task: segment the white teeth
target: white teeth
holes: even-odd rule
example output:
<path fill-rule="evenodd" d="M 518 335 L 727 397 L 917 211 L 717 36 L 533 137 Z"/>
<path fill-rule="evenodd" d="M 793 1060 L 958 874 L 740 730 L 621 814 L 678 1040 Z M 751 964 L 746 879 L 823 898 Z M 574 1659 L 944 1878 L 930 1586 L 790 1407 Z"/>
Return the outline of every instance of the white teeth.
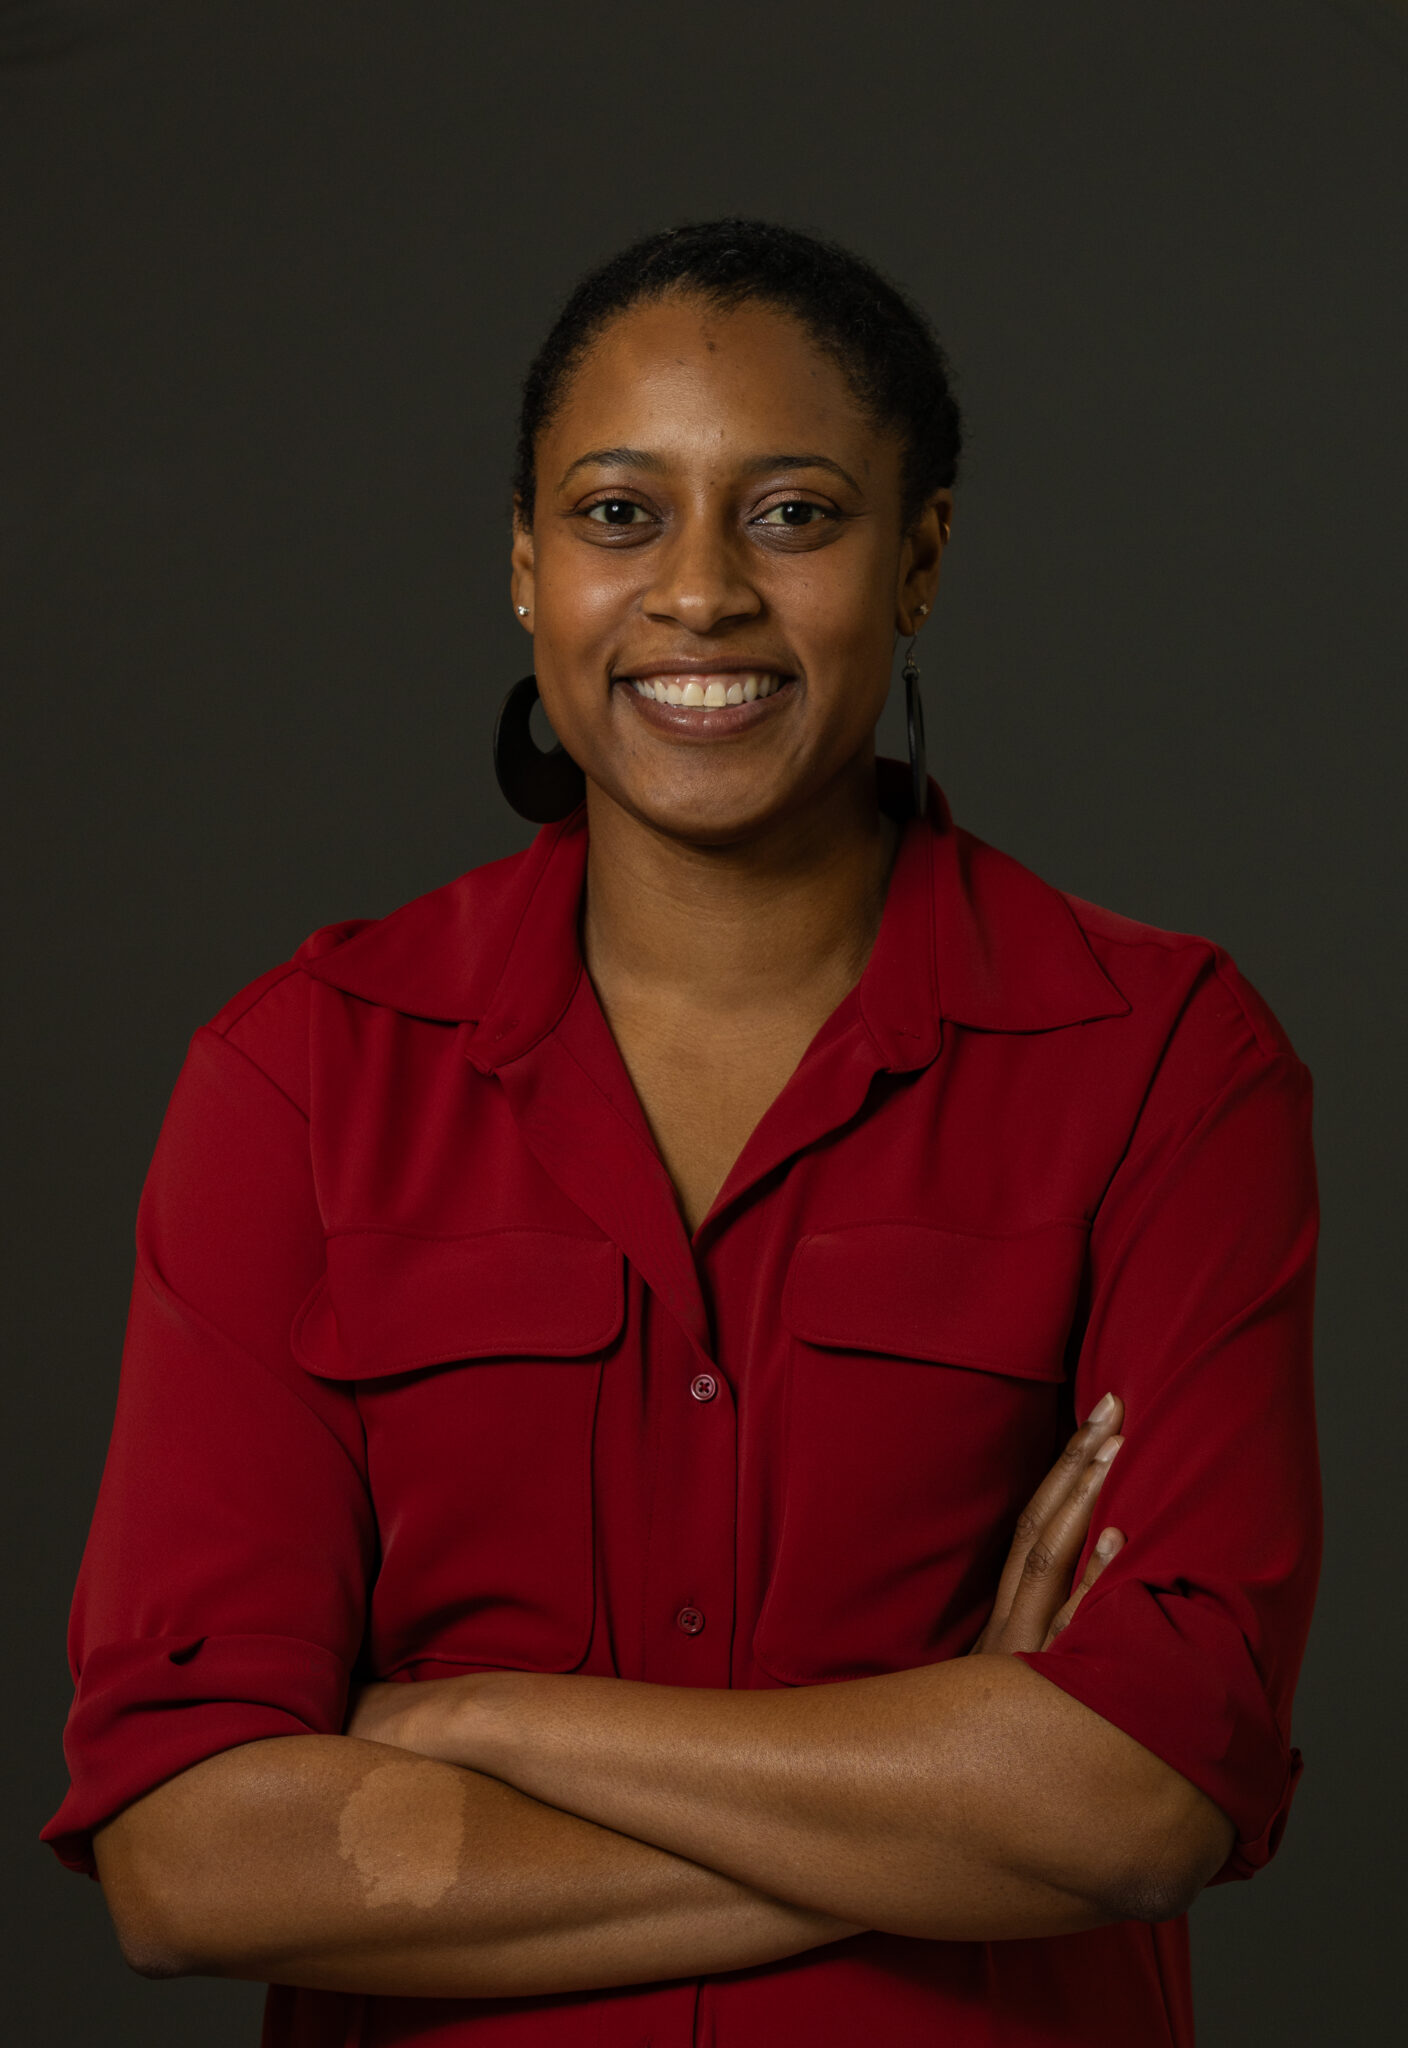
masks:
<path fill-rule="evenodd" d="M 772 696 L 782 685 L 782 679 L 775 673 L 749 672 L 729 681 L 717 676 L 703 683 L 694 680 L 632 679 L 634 688 L 643 697 L 664 704 L 694 708 L 716 709 L 747 704 Z"/>

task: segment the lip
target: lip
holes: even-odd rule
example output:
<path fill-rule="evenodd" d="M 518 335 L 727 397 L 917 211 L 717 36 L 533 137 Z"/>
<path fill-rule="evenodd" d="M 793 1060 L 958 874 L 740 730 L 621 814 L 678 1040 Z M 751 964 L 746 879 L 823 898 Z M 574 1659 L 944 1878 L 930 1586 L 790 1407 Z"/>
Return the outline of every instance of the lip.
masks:
<path fill-rule="evenodd" d="M 643 680 L 669 676 L 762 673 L 777 675 L 780 682 L 793 680 L 796 672 L 768 657 L 734 656 L 708 658 L 680 656 L 660 659 L 612 672 L 611 682 Z"/>

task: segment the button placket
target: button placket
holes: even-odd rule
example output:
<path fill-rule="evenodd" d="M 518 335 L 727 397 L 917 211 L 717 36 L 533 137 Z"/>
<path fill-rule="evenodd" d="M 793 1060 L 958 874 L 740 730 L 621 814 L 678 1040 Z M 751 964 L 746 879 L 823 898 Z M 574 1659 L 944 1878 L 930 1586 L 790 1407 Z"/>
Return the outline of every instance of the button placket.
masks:
<path fill-rule="evenodd" d="M 645 1562 L 645 1612 L 649 1615 L 641 1676 L 663 1684 L 725 1686 L 729 1683 L 734 1592 L 737 1467 L 736 1417 L 730 1384 L 719 1364 L 668 1318 L 651 1313 L 652 1366 L 664 1384 L 654 1411 L 655 1434 L 651 1449 L 659 1473 Z"/>
<path fill-rule="evenodd" d="M 689 1391 L 693 1399 L 700 1403 L 708 1403 L 714 1400 L 719 1390 L 719 1381 L 713 1373 L 705 1371 L 696 1374 L 690 1381 Z M 705 1625 L 705 1614 L 696 1606 L 688 1604 L 678 1610 L 675 1617 L 675 1626 L 688 1636 L 695 1636 L 702 1632 Z"/>

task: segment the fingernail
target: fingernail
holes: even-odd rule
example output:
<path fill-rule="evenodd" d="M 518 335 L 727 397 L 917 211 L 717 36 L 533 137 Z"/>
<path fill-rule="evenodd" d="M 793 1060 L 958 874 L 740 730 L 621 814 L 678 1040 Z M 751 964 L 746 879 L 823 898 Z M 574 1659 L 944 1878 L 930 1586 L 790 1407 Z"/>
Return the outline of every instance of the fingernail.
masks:
<path fill-rule="evenodd" d="M 1105 1442 L 1094 1454 L 1092 1462 L 1107 1464 L 1113 1460 L 1121 1447 L 1123 1439 L 1119 1437 L 1112 1437 Z"/>
<path fill-rule="evenodd" d="M 1115 1412 L 1116 1402 L 1113 1393 L 1107 1392 L 1090 1412 L 1087 1421 L 1092 1424 L 1098 1424 L 1107 1421 Z"/>
<path fill-rule="evenodd" d="M 1095 1547 L 1097 1555 L 1107 1560 L 1120 1546 L 1121 1534 L 1116 1528 L 1106 1528 L 1101 1534 Z"/>

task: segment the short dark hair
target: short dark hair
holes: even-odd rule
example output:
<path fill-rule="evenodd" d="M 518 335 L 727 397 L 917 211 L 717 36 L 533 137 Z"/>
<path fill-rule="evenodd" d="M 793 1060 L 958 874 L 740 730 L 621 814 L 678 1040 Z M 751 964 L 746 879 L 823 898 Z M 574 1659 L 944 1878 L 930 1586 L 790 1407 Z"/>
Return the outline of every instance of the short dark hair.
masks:
<path fill-rule="evenodd" d="M 642 239 L 591 271 L 574 288 L 529 367 L 522 389 L 513 494 L 523 523 L 532 524 L 537 438 L 559 407 L 569 380 L 609 321 L 635 305 L 681 291 L 725 311 L 758 300 L 794 315 L 816 344 L 834 358 L 861 402 L 878 424 L 896 430 L 903 441 L 902 511 L 907 526 L 936 492 L 955 480 L 962 439 L 960 413 L 951 391 L 949 364 L 928 321 L 907 295 L 867 262 L 835 243 L 773 222 L 728 218 L 677 226 Z"/>

